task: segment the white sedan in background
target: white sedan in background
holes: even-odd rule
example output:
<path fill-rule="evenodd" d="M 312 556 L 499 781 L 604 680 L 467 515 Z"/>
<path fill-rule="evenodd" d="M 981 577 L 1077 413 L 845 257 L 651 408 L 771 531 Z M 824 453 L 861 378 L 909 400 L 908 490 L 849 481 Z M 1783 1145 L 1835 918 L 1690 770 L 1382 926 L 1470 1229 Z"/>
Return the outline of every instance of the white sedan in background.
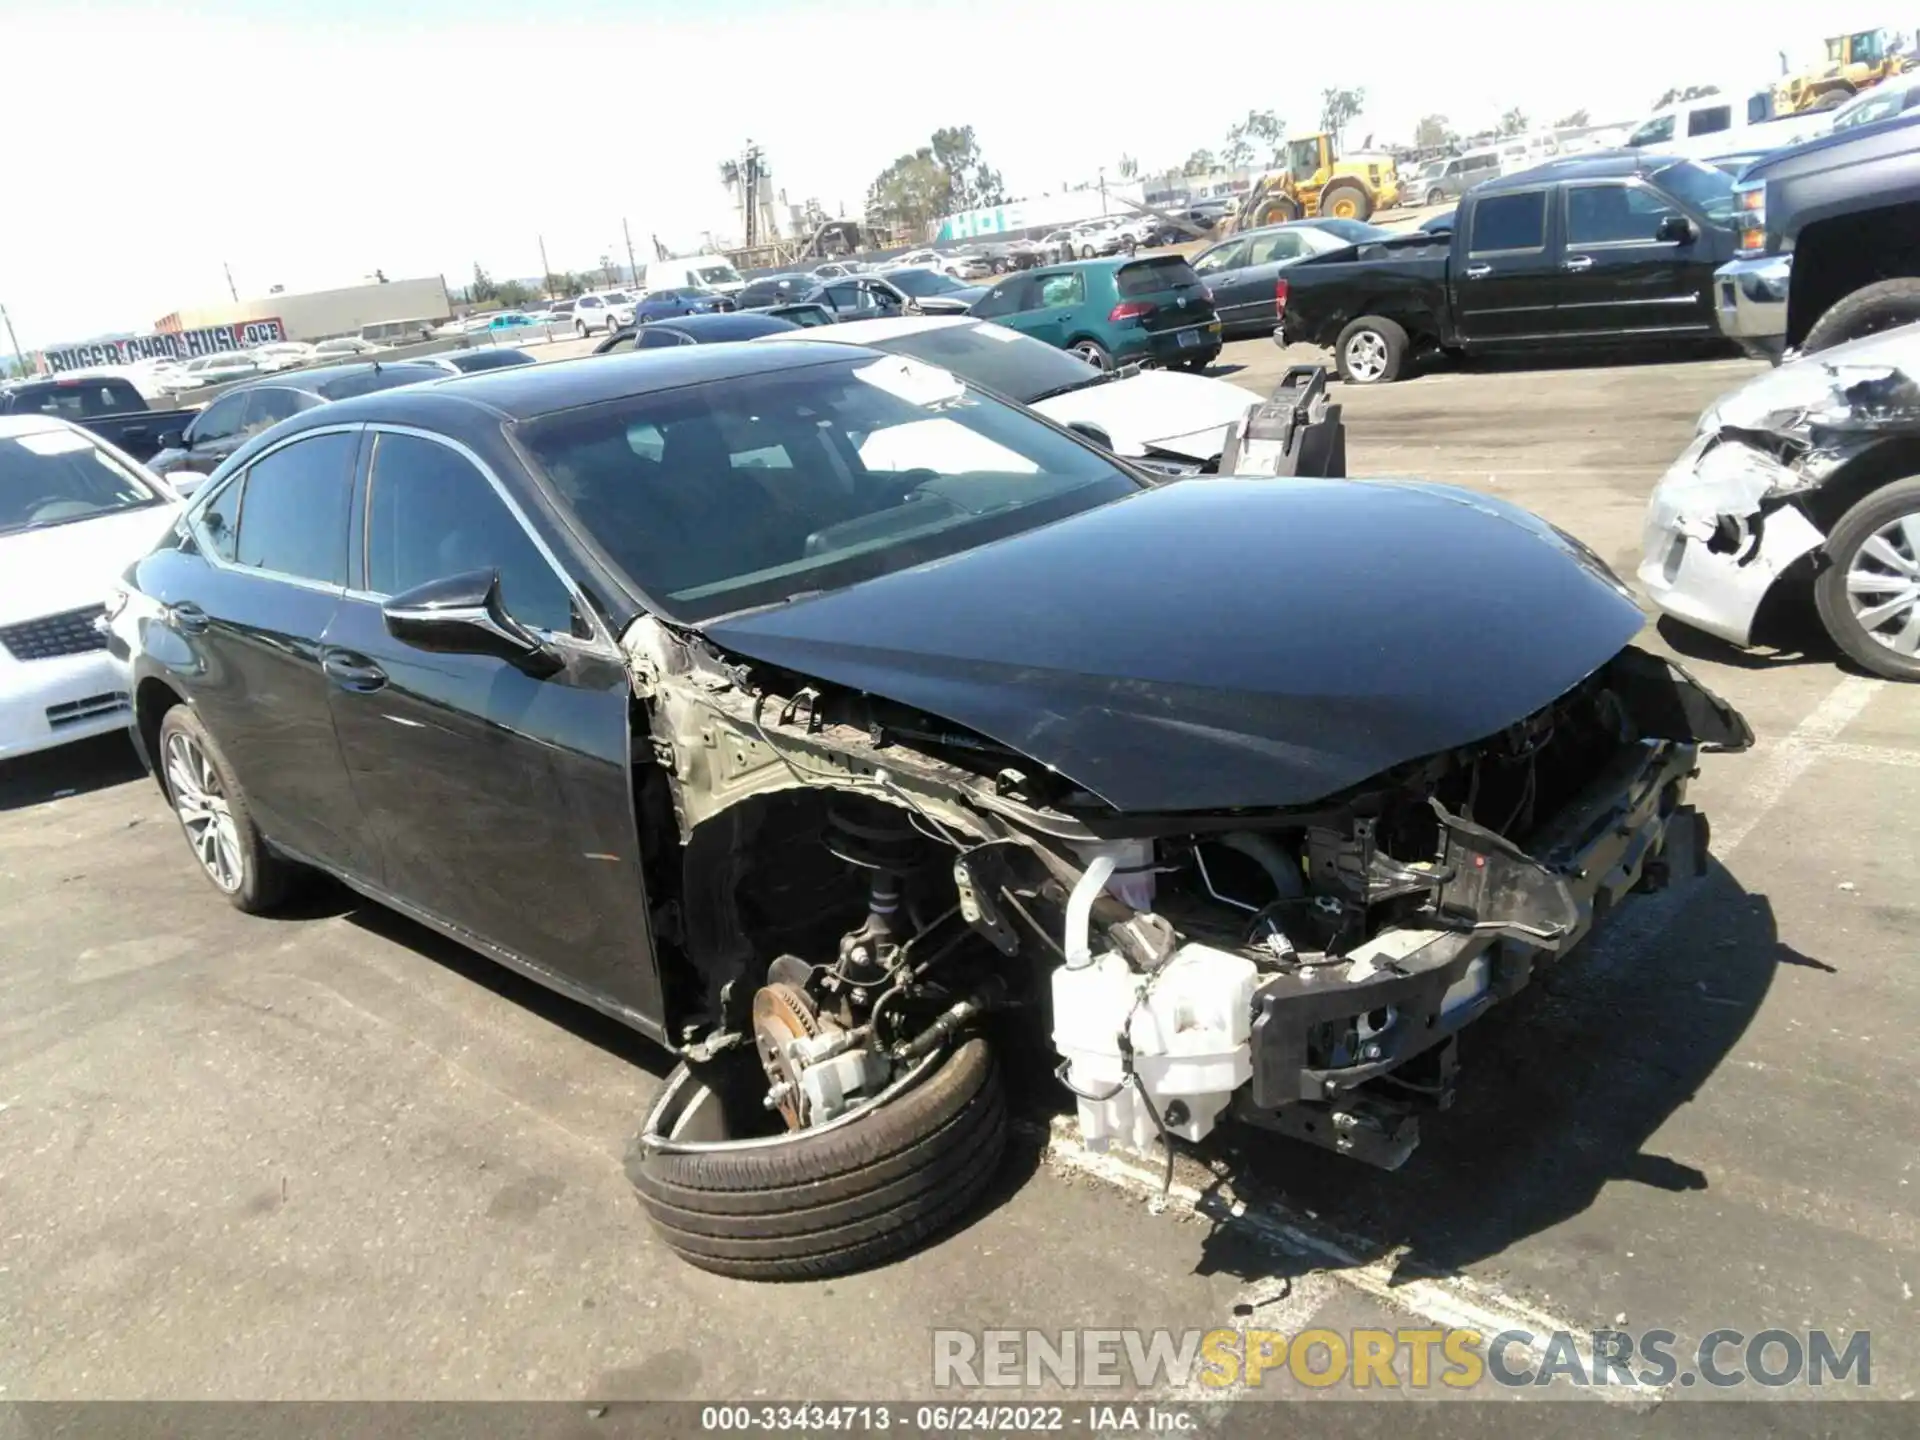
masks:
<path fill-rule="evenodd" d="M 1186 372 L 1157 369 L 1100 371 L 1070 353 L 992 323 L 963 316 L 924 315 L 852 321 L 766 337 L 769 341 L 835 343 L 865 346 L 914 359 L 998 393 L 1105 444 L 1114 453 L 1160 474 L 1200 474 L 1218 465 L 1229 428 L 1267 397 L 1232 383 Z"/>
<path fill-rule="evenodd" d="M 16 757 L 126 727 L 131 713 L 125 671 L 108 651 L 106 602 L 122 572 L 174 523 L 183 505 L 176 491 L 125 454 L 65 420 L 39 415 L 0 417 L 0 760 Z"/>

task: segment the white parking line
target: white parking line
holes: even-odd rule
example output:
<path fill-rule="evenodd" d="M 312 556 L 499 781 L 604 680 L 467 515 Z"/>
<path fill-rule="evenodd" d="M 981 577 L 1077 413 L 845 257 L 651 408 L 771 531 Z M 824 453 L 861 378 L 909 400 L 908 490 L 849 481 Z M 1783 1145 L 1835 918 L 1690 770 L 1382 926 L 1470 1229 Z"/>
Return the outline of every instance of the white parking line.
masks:
<path fill-rule="evenodd" d="M 1920 768 L 1920 751 L 1900 749 L 1894 747 L 1863 745 L 1844 743 L 1813 742 L 1818 755 L 1823 758 L 1834 758 L 1907 768 Z"/>
<path fill-rule="evenodd" d="M 1846 676 L 1787 734 L 1774 743 L 1761 738 L 1754 761 L 1742 762 L 1737 756 L 1732 763 L 1756 765 L 1743 791 L 1713 816 L 1711 853 L 1724 863 L 1766 818 L 1818 758 L 1838 753 L 1837 737 L 1857 718 L 1887 682 L 1863 677 Z M 1602 976 L 1638 960 L 1645 951 L 1701 893 L 1697 885 L 1680 884 L 1613 912 L 1605 929 L 1593 938 L 1579 964 L 1590 975 Z"/>
<path fill-rule="evenodd" d="M 1271 1204 L 1252 1205 L 1176 1179 L 1163 1193 L 1163 1174 L 1119 1152 L 1094 1153 L 1080 1143 L 1074 1118 L 1063 1115 L 1053 1120 L 1045 1156 L 1054 1165 L 1103 1181 L 1154 1206 L 1240 1227 L 1260 1243 L 1316 1264 L 1315 1276 L 1327 1276 L 1392 1308 L 1437 1326 L 1475 1330 L 1488 1340 L 1507 1332 L 1523 1332 L 1533 1340 L 1526 1350 L 1540 1360 L 1556 1332 L 1580 1337 L 1595 1328 L 1551 1314 L 1458 1273 L 1436 1277 L 1402 1277 L 1398 1267 L 1407 1247 L 1397 1247 L 1374 1261 L 1361 1258 L 1378 1247 L 1343 1234 L 1322 1222 Z M 1664 1388 L 1621 1383 L 1595 1388 L 1607 1400 L 1642 1403 L 1659 1398 Z M 1591 1344 L 1576 1337 L 1573 1343 L 1585 1373 L 1594 1373 Z"/>

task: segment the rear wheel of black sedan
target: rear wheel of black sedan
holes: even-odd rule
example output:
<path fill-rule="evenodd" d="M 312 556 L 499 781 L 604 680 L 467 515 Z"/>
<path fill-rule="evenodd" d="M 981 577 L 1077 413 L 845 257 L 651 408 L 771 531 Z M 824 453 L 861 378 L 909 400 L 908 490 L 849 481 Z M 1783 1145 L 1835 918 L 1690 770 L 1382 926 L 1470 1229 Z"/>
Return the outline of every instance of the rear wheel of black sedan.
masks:
<path fill-rule="evenodd" d="M 1821 620 L 1837 645 L 1851 658 L 1872 673 L 1899 681 L 1920 681 L 1920 478 L 1909 478 L 1874 492 L 1851 508 L 1834 527 L 1824 548 L 1828 564 L 1815 582 L 1815 600 Z"/>
<path fill-rule="evenodd" d="M 1336 364 L 1342 380 L 1354 384 L 1380 384 L 1398 380 L 1404 368 L 1410 346 L 1408 334 L 1398 322 L 1379 316 L 1363 316 L 1350 323 L 1341 333 L 1335 345 Z"/>
<path fill-rule="evenodd" d="M 285 897 L 294 868 L 267 846 L 254 824 L 247 801 L 226 760 L 192 708 L 182 703 L 168 710 L 161 721 L 155 760 L 168 798 L 201 871 L 237 909 L 254 914 L 270 911 Z"/>
<path fill-rule="evenodd" d="M 701 1268 L 736 1278 L 778 1280 L 820 1278 L 863 1269 L 903 1254 L 953 1223 L 976 1204 L 997 1173 L 1007 1134 L 1007 1117 L 997 1066 L 986 1039 L 976 1037 L 931 1060 L 928 1075 L 902 1095 L 826 1128 L 738 1141 L 685 1139 L 725 1129 L 719 1091 L 684 1065 L 676 1069 L 627 1155 L 626 1170 L 660 1236 L 680 1257 Z"/>

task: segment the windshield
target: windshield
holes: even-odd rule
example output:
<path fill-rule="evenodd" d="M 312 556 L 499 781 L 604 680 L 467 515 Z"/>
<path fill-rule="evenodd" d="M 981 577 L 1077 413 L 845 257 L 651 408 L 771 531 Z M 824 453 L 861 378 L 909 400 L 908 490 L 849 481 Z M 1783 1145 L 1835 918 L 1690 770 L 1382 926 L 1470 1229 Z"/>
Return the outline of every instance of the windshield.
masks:
<path fill-rule="evenodd" d="M 69 430 L 57 429 L 0 439 L 0 534 L 17 533 L 161 503 L 161 497 L 134 473 L 84 435 Z"/>
<path fill-rule="evenodd" d="M 875 348 L 921 360 L 951 371 L 965 380 L 1027 404 L 1043 396 L 1101 381 L 1103 373 L 1066 351 L 993 324 L 974 322 L 919 330 L 882 339 L 864 338 L 861 342 Z"/>
<path fill-rule="evenodd" d="M 519 435 L 561 502 L 638 589 L 674 619 L 696 621 L 842 586 L 927 562 L 1133 494 L 1142 487 L 1098 452 L 939 369 L 893 354 L 880 359 L 862 357 L 632 396 L 545 416 L 520 427 Z"/>
<path fill-rule="evenodd" d="M 902 270 L 889 273 L 884 277 L 906 294 L 916 297 L 939 295 L 966 288 L 948 276 L 929 270 Z"/>
<path fill-rule="evenodd" d="M 723 264 L 702 267 L 691 271 L 693 278 L 704 285 L 741 284 L 740 276 L 732 266 Z"/>
<path fill-rule="evenodd" d="M 1708 221 L 1720 226 L 1730 226 L 1734 216 L 1733 177 L 1723 170 L 1689 160 L 1672 165 L 1653 173 L 1652 180 L 1658 186 L 1703 214 Z"/>

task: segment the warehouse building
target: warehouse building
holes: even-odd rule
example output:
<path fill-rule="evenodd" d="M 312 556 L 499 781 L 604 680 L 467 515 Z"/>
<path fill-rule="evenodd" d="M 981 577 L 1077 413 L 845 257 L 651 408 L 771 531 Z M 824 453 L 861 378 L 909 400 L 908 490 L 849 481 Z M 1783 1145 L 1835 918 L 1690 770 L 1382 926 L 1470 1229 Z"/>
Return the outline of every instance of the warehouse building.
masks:
<path fill-rule="evenodd" d="M 452 316 L 452 307 L 443 276 L 404 279 L 305 293 L 278 292 L 254 299 L 211 304 L 183 309 L 157 319 L 155 330 L 173 334 L 277 318 L 289 340 L 310 341 L 357 334 L 372 326 L 406 327 L 411 321 L 431 328 Z"/>

